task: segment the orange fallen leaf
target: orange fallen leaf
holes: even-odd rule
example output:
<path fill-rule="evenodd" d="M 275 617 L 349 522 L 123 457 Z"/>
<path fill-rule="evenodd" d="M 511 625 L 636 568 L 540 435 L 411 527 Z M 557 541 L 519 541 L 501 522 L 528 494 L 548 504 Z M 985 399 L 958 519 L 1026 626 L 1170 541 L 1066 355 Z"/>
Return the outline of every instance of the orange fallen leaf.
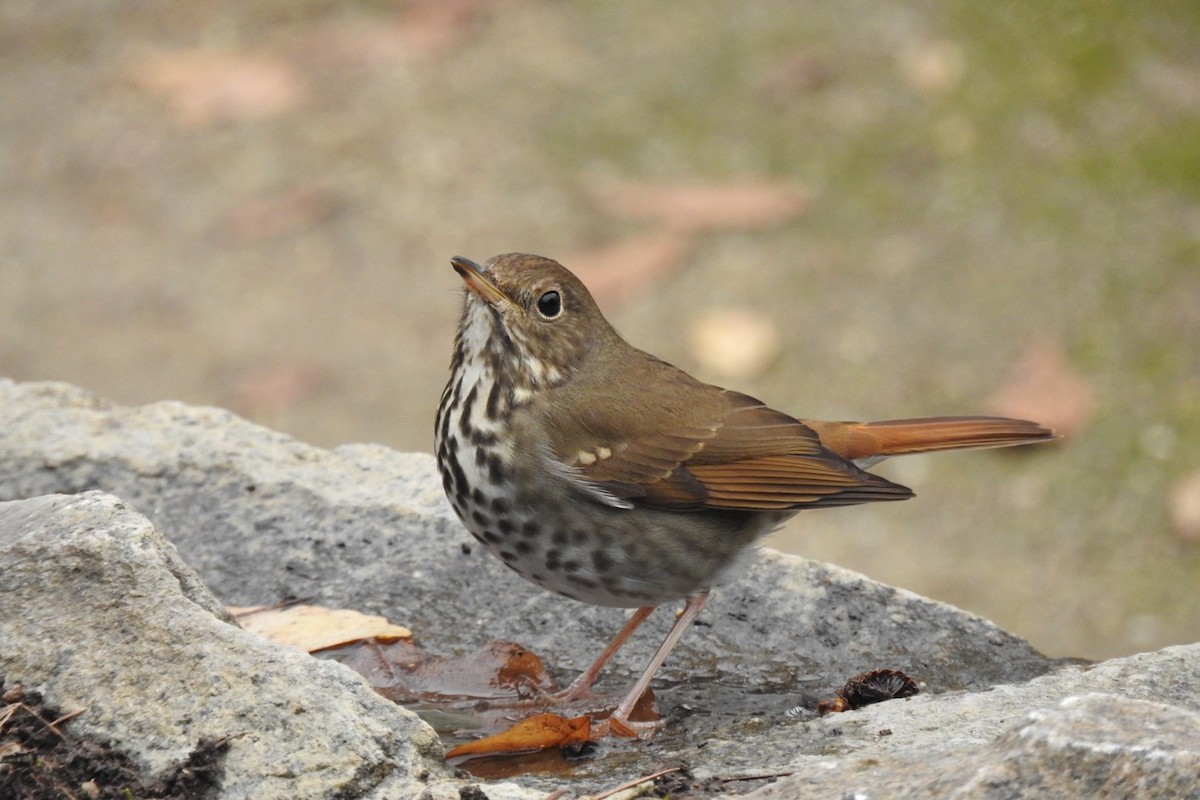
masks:
<path fill-rule="evenodd" d="M 312 605 L 295 605 L 286 607 L 232 607 L 228 609 L 243 628 L 274 642 L 312 652 L 364 639 L 373 639 L 388 642 L 411 637 L 411 631 L 404 627 L 392 624 L 384 617 L 374 616 L 348 609 L 330 609 Z"/>
<path fill-rule="evenodd" d="M 1061 347 L 1055 342 L 1042 340 L 1031 343 L 1026 349 L 1002 386 L 989 401 L 988 406 L 995 413 L 1016 418 L 1033 420 L 1053 429 L 1061 435 L 1070 436 L 1083 430 L 1090 420 L 1094 407 L 1093 391 L 1087 380 L 1072 370 Z"/>
<path fill-rule="evenodd" d="M 593 197 L 602 210 L 615 217 L 655 222 L 678 232 L 698 232 L 718 230 L 741 230 L 765 227 L 782 223 L 803 213 L 810 205 L 809 192 L 793 183 L 762 180 L 742 180 L 722 183 L 689 182 L 659 183 L 626 181 L 601 183 L 592 190 Z"/>
<path fill-rule="evenodd" d="M 565 261 L 601 304 L 616 304 L 654 283 L 662 280 L 679 268 L 690 254 L 693 244 L 690 238 L 668 231 L 657 232 L 629 237 L 570 257 Z"/>
<path fill-rule="evenodd" d="M 501 755 L 517 755 L 555 748 L 562 748 L 581 744 L 590 741 L 591 719 L 586 715 L 569 719 L 553 714 L 545 713 L 528 718 L 497 734 L 454 747 L 446 753 L 446 759 L 450 761 Z"/>
<path fill-rule="evenodd" d="M 284 61 L 270 56 L 240 52 L 228 52 L 205 48 L 148 53 L 130 66 L 128 74 L 134 86 L 167 101 L 180 123 L 190 126 L 201 126 L 220 122 L 271 117 L 294 107 L 305 96 L 305 88 L 296 72 Z"/>

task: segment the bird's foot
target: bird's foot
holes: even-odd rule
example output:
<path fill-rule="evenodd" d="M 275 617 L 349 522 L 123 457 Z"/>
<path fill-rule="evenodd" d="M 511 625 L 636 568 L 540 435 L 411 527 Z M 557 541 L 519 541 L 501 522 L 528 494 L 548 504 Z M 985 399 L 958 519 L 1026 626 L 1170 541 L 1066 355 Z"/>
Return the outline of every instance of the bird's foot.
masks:
<path fill-rule="evenodd" d="M 544 692 L 539 699 L 550 705 L 554 705 L 575 702 L 591 698 L 595 695 L 591 690 L 594 679 L 586 673 L 583 673 L 564 689 L 552 692 Z"/>
<path fill-rule="evenodd" d="M 593 725 L 593 733 L 600 738 L 609 735 L 616 737 L 643 740 L 652 739 L 665 724 L 662 720 L 650 720 L 634 721 L 614 714 L 609 717 L 598 721 Z"/>

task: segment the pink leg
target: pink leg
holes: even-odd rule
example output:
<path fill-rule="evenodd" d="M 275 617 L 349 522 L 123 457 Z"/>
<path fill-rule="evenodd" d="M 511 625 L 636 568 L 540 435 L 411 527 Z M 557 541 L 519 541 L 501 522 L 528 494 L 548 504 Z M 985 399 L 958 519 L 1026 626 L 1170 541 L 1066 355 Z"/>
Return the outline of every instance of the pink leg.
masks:
<path fill-rule="evenodd" d="M 645 620 L 654 611 L 655 607 L 641 607 L 636 610 L 621 630 L 611 641 L 603 651 L 587 669 L 581 675 L 576 678 L 568 688 L 553 697 L 558 701 L 573 701 L 585 697 L 608 660 L 620 649 L 630 636 Z"/>
<path fill-rule="evenodd" d="M 704 590 L 688 597 L 684 609 L 655 653 L 645 671 L 609 718 L 610 729 L 616 734 L 637 736 L 642 733 L 651 734 L 658 726 L 654 723 L 644 723 L 630 722 L 628 718 L 638 701 L 650 685 L 653 678 L 683 634 L 694 621 L 706 603 L 708 591 Z"/>

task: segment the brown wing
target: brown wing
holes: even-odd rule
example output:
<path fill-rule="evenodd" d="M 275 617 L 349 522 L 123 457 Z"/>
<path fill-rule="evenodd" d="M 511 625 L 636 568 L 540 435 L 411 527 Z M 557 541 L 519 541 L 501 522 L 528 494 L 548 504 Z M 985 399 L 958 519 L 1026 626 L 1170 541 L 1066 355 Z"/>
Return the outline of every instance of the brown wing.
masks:
<path fill-rule="evenodd" d="M 635 505 L 682 510 L 708 508 L 752 510 L 771 510 L 840 505 L 910 497 L 911 490 L 863 471 L 823 446 L 812 428 L 745 395 L 726 391 L 672 393 L 667 386 L 651 406 L 636 406 L 635 399 L 602 394 L 590 398 L 609 411 L 582 419 L 569 430 L 558 430 L 554 450 L 568 468 L 592 488 Z M 620 404 L 621 431 L 604 429 L 603 420 L 612 418 L 613 404 Z M 568 448 L 564 442 L 587 442 L 584 448 Z M 691 380 L 679 372 L 674 381 Z"/>
<path fill-rule="evenodd" d="M 909 489 L 866 472 L 824 447 L 814 430 L 789 416 L 769 408 L 756 399 L 736 393 L 725 392 L 729 407 L 714 435 L 694 456 L 678 468 L 704 488 L 703 507 L 754 510 L 782 510 L 801 507 L 820 507 L 909 498 L 913 494 Z M 646 504 L 657 505 L 657 486 L 651 486 Z"/>

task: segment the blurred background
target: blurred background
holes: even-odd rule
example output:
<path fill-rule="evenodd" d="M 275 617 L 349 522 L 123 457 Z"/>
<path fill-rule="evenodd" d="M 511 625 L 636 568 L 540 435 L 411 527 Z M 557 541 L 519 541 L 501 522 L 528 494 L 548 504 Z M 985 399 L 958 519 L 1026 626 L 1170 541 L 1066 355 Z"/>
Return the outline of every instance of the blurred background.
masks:
<path fill-rule="evenodd" d="M 1192 0 L 1069 2 L 694 0 L 667 2 L 201 0 L 185 3 L 7 0 L 0 7 L 0 377 L 70 381 L 126 405 L 169 399 L 220 406 L 323 447 L 363 441 L 428 452 L 461 297 L 447 258 L 524 251 L 555 257 L 580 273 L 628 340 L 708 380 L 737 388 L 803 417 L 855 419 L 1000 411 L 1040 419 L 1069 435 L 1056 446 L 889 461 L 877 470 L 917 490 L 912 501 L 800 515 L 770 543 L 981 613 L 1052 655 L 1100 657 L 1200 640 L 1200 8 Z"/>

